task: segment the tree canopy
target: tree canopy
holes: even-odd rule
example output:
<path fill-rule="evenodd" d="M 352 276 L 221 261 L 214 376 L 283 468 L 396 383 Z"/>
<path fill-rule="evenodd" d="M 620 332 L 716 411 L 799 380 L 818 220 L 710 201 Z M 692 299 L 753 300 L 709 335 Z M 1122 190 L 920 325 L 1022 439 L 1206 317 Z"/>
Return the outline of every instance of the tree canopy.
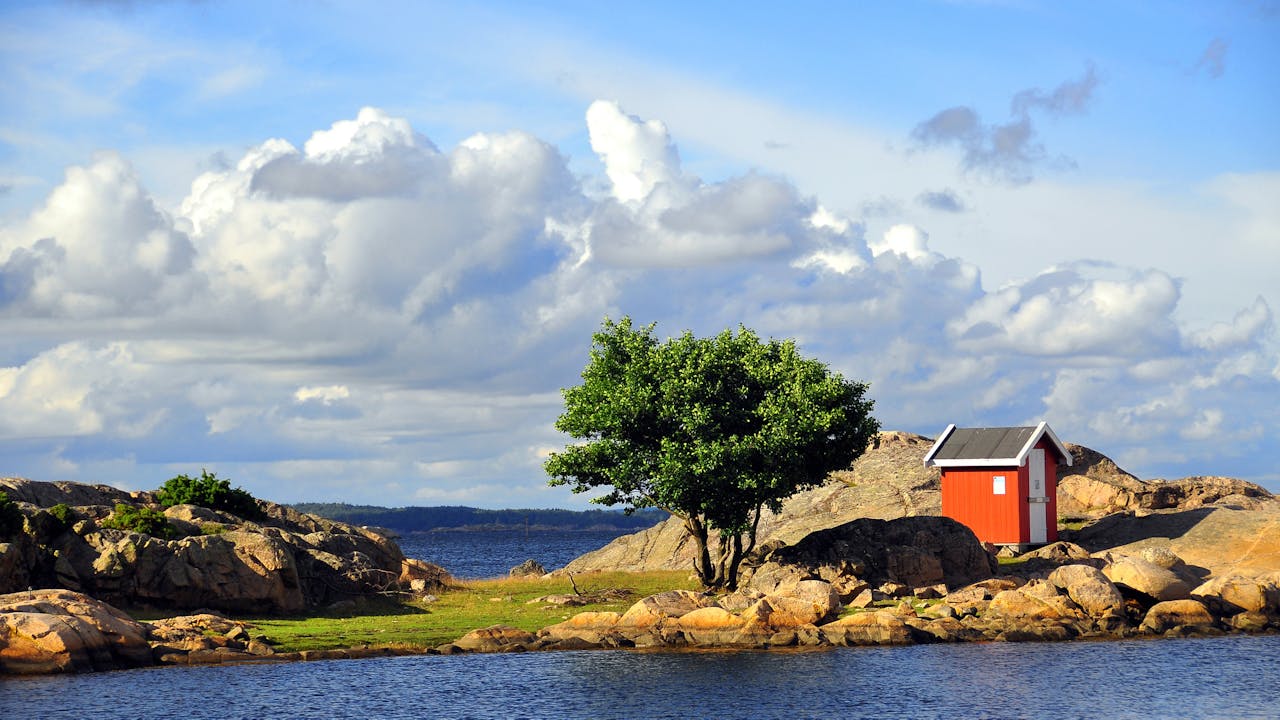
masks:
<path fill-rule="evenodd" d="M 739 561 L 753 549 L 762 509 L 779 510 L 782 500 L 803 489 L 822 483 L 830 472 L 845 467 L 863 452 L 878 429 L 865 383 L 848 381 L 819 361 L 801 357 L 793 341 L 763 341 L 746 327 L 701 339 L 689 333 L 661 342 L 654 335 L 655 324 L 636 328 L 628 316 L 616 323 L 606 318 L 594 339 L 582 384 L 563 390 L 566 408 L 555 427 L 580 441 L 550 455 L 544 465 L 552 485 L 570 485 L 575 493 L 608 489 L 592 502 L 634 509 L 657 506 L 682 519 L 696 544 L 695 568 L 707 588 L 735 588 Z M 720 537 L 714 556 L 708 538 L 712 531 Z"/>

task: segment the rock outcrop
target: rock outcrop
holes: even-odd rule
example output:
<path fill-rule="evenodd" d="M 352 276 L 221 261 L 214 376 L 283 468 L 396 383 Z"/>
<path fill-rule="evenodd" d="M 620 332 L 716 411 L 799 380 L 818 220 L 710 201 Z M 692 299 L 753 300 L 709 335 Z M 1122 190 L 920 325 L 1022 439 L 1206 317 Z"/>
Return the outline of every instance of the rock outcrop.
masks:
<path fill-rule="evenodd" d="M 1104 567 L 1066 561 L 1043 578 L 992 577 L 956 589 L 934 601 L 915 596 L 883 597 L 866 609 L 842 606 L 835 586 L 823 579 L 781 584 L 767 594 L 749 589 L 722 596 L 675 590 L 639 600 L 627 612 L 585 612 L 533 633 L 502 625 L 475 631 L 436 651 L 440 652 L 501 652 L 628 647 L 665 648 L 729 647 L 734 648 L 817 647 L 975 641 L 1058 641 L 1156 635 L 1175 636 L 1280 631 L 1280 571 L 1251 579 L 1231 578 L 1197 587 L 1190 598 L 1156 600 L 1168 588 L 1138 592 L 1112 582 L 1111 577 L 1124 577 L 1140 585 L 1131 572 L 1136 565 L 1143 576 L 1155 571 L 1173 572 L 1137 555 L 1096 558 Z M 1184 565 L 1179 557 L 1164 555 L 1163 562 L 1175 568 Z M 1122 587 L 1134 596 L 1125 598 Z"/>
<path fill-rule="evenodd" d="M 1160 480 L 1141 480 L 1120 468 L 1110 459 L 1087 447 L 1065 443 L 1072 454 L 1072 466 L 1058 465 L 1058 512 L 1062 518 L 1094 519 L 1113 514 L 1176 509 L 1185 510 L 1214 505 L 1230 506 L 1247 509 L 1257 509 L 1272 499 L 1273 495 L 1260 486 L 1239 479 L 1213 476 L 1197 476 L 1168 481 Z"/>
<path fill-rule="evenodd" d="M 834 473 L 826 484 L 797 494 L 786 500 L 778 514 L 767 511 L 762 515 L 757 539 L 758 546 L 796 542 L 815 530 L 833 527 L 857 518 L 891 519 L 908 516 L 941 514 L 939 474 L 937 468 L 923 468 L 922 459 L 933 442 L 928 437 L 900 432 L 884 432 L 879 434 L 867 452 L 855 461 L 849 470 Z M 619 537 L 604 547 L 573 560 L 561 572 L 585 572 L 597 570 L 637 571 L 692 568 L 694 548 L 680 519 L 672 518 L 643 531 Z"/>
<path fill-rule="evenodd" d="M 114 607 L 82 594 L 66 590 L 56 589 L 31 591 L 0 595 L 0 672 L 14 674 L 73 672 L 139 667 L 153 664 L 153 658 L 144 627 Z"/>
<path fill-rule="evenodd" d="M 96 485 L 71 482 L 35 482 L 21 478 L 9 477 L 0 477 L 0 490 L 6 493 L 11 500 L 28 503 L 37 507 L 51 507 L 58 504 L 65 504 L 72 507 L 83 506 L 103 506 L 110 507 L 117 503 L 154 502 L 154 494 L 147 492 L 130 492 L 106 485 Z"/>
<path fill-rule="evenodd" d="M 1252 576 L 1280 569 L 1280 500 L 1263 500 L 1253 509 L 1224 506 L 1212 506 L 1183 510 L 1160 510 L 1139 516 L 1123 513 L 1105 517 L 1072 534 L 1072 541 L 1097 554 L 1108 551 L 1114 554 L 1140 556 L 1144 551 L 1167 550 L 1184 560 L 1186 568 L 1203 578 L 1232 575 Z"/>
<path fill-rule="evenodd" d="M 401 588 L 422 594 L 439 591 L 451 582 L 446 572 L 406 561 L 396 544 L 377 532 L 304 514 L 273 503 L 259 501 L 260 516 L 250 519 L 195 506 L 177 506 L 164 509 L 165 516 L 181 537 L 163 538 L 104 526 L 116 503 L 159 509 L 151 493 L 129 493 L 104 486 L 84 486 L 73 483 L 44 483 L 6 478 L 0 486 L 14 498 L 25 517 L 26 532 L 0 549 L 0 591 L 17 591 L 31 586 L 67 588 L 119 606 L 176 609 L 210 608 L 234 612 L 283 613 Z M 70 506 L 59 516 L 48 509 L 59 503 Z"/>
<path fill-rule="evenodd" d="M 1280 531 L 1272 532 L 1275 542 L 1266 541 L 1251 550 L 1222 548 L 1227 541 L 1252 542 L 1274 514 L 1280 512 L 1280 502 L 1262 487 L 1237 479 L 1204 476 L 1168 481 L 1138 479 L 1092 448 L 1066 443 L 1073 456 L 1072 466 L 1058 466 L 1058 508 L 1061 519 L 1103 520 L 1070 535 L 1071 540 L 1092 552 L 1152 537 L 1171 539 L 1171 549 L 1197 566 L 1227 571 L 1212 558 L 1248 556 L 1233 571 L 1251 571 L 1280 567 Z M 757 538 L 758 547 L 792 544 L 814 531 L 835 527 L 858 518 L 888 519 L 941 514 L 939 470 L 923 467 L 923 457 L 934 442 L 928 437 L 900 432 L 883 432 L 848 470 L 832 473 L 826 484 L 786 499 L 780 512 L 763 514 Z M 694 547 L 680 520 L 673 518 L 643 531 L 619 537 L 606 546 L 573 560 L 561 571 L 629 570 L 684 569 L 692 567 Z M 1122 541 L 1107 534 L 1116 524 L 1107 522 L 1116 517 L 1125 528 L 1136 515 L 1158 517 L 1149 524 L 1165 523 L 1158 516 L 1190 512 L 1212 516 L 1216 547 L 1202 556 L 1192 547 L 1209 538 L 1209 533 L 1183 543 L 1177 534 L 1146 533 Z M 1135 553 L 1150 542 L 1121 550 Z"/>

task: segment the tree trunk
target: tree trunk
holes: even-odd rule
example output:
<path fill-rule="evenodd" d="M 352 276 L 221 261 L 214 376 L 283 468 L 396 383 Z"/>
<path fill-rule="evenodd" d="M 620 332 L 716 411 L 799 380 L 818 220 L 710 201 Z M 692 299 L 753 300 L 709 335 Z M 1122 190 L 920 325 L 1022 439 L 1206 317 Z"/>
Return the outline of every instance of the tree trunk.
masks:
<path fill-rule="evenodd" d="M 732 537 L 732 553 L 723 575 L 723 587 L 731 591 L 736 590 L 738 582 L 738 570 L 741 562 L 748 554 L 754 550 L 756 544 L 758 527 L 762 509 L 762 505 L 758 504 L 755 509 L 751 526 L 747 534 L 748 539 L 745 549 L 741 532 Z"/>
<path fill-rule="evenodd" d="M 708 526 L 697 515 L 683 518 L 685 528 L 695 542 L 694 567 L 705 590 L 723 589 L 732 591 L 737 589 L 738 570 L 741 562 L 755 547 L 762 506 L 757 504 L 744 544 L 743 533 L 719 536 L 720 541 L 714 556 L 709 545 Z"/>
<path fill-rule="evenodd" d="M 706 526 L 697 516 L 691 515 L 684 518 L 684 525 L 695 543 L 695 551 L 694 563 L 695 569 L 704 587 L 710 588 L 715 586 L 716 568 L 712 562 L 708 545 L 708 535 Z"/>

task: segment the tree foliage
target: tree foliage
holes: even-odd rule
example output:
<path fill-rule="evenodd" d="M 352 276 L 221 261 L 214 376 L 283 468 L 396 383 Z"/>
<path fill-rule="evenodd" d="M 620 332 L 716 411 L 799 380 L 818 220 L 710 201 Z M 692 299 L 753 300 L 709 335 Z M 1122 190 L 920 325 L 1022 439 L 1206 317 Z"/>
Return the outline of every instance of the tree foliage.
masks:
<path fill-rule="evenodd" d="M 202 469 L 201 475 L 198 479 L 185 475 L 179 475 L 167 481 L 156 493 L 157 498 L 162 506 L 167 507 L 182 504 L 191 504 L 215 510 L 225 511 L 242 518 L 252 519 L 263 515 L 257 501 L 251 494 L 240 488 L 232 488 L 228 480 L 217 478 L 215 474 Z"/>
<path fill-rule="evenodd" d="M 652 325 L 637 329 L 626 316 L 618 323 L 607 319 L 595 336 L 582 384 L 563 390 L 566 407 L 555 427 L 581 441 L 550 455 L 544 466 L 552 485 L 570 485 L 575 493 L 608 488 L 592 502 L 636 508 L 659 507 L 682 519 L 698 547 L 694 566 L 706 587 L 735 588 L 739 561 L 753 549 L 762 509 L 778 510 L 786 497 L 823 482 L 831 471 L 845 467 L 863 451 L 880 426 L 870 414 L 874 401 L 865 398 L 866 384 L 848 381 L 819 361 L 801 357 L 793 341 L 762 341 L 746 327 L 701 339 L 689 333 L 660 343 Z M 712 531 L 720 537 L 714 558 L 708 539 Z"/>

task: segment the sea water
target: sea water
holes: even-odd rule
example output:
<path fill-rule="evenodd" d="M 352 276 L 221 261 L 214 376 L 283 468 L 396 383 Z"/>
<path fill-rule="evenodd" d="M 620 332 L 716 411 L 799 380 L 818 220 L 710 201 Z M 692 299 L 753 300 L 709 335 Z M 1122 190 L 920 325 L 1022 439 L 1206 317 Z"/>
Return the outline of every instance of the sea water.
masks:
<path fill-rule="evenodd" d="M 464 531 L 447 530 L 408 534 L 396 540 L 406 557 L 419 559 L 439 565 L 458 578 L 471 579 L 504 576 L 515 566 L 529 559 L 539 561 L 548 571 L 562 567 L 578 556 L 601 547 L 627 531 L 533 531 L 513 530 L 491 531 L 486 530 Z"/>
<path fill-rule="evenodd" d="M 820 651 L 652 652 L 611 650 L 494 655 L 428 656 L 230 666 L 171 667 L 79 675 L 0 679 L 0 718 L 171 718 L 223 720 L 281 718 L 351 719 L 408 718 L 802 718 L 1212 718 L 1280 718 L 1280 635 L 1062 643 L 998 643 L 831 649 Z"/>

